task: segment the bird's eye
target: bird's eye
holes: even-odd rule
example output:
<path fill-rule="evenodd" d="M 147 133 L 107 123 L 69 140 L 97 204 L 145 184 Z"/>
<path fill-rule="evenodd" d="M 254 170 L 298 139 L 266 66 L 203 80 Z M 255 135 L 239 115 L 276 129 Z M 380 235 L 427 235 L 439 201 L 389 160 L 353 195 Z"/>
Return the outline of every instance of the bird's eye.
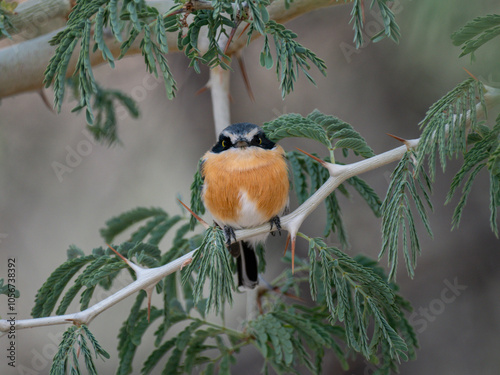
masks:
<path fill-rule="evenodd" d="M 262 143 L 262 138 L 260 136 L 256 135 L 257 136 L 254 136 L 251 142 L 252 145 L 256 146 L 260 146 Z"/>
<path fill-rule="evenodd" d="M 225 148 L 226 146 L 226 141 L 223 140 L 222 143 L 222 147 Z"/>

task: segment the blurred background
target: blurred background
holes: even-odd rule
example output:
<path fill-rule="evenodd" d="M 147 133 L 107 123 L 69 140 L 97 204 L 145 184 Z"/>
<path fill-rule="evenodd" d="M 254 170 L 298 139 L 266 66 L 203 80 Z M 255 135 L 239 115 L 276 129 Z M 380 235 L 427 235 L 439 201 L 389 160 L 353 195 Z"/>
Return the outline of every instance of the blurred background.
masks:
<path fill-rule="evenodd" d="M 195 94 L 208 81 L 208 71 L 197 74 L 187 67 L 188 61 L 182 54 L 168 56 L 179 90 L 173 102 L 166 99 L 163 84 L 147 74 L 141 56 L 130 57 L 118 62 L 114 70 L 105 65 L 95 69 L 96 78 L 106 87 L 120 89 L 138 101 L 141 115 L 137 121 L 120 112 L 119 135 L 123 144 L 112 147 L 91 143 L 85 130 L 85 117 L 70 113 L 76 103 L 68 100 L 60 114 L 52 113 L 35 92 L 1 100 L 0 112 L 0 277 L 7 277 L 7 259 L 15 257 L 20 298 L 17 302 L 18 319 L 29 318 L 37 290 L 56 267 L 65 261 L 68 245 L 75 244 L 86 252 L 104 245 L 99 233 L 106 220 L 136 206 L 160 206 L 173 215 L 181 212 L 176 202 L 177 195 L 189 202 L 189 187 L 199 159 L 215 142 L 210 93 Z M 419 137 L 418 125 L 429 106 L 467 77 L 463 66 L 489 85 L 500 86 L 498 37 L 477 53 L 477 62 L 471 64 L 468 57 L 459 59 L 460 49 L 451 44 L 450 34 L 476 16 L 499 12 L 497 1 L 394 1 L 394 8 L 402 34 L 399 46 L 388 39 L 375 44 L 368 39 L 360 50 L 354 50 L 349 5 L 321 9 L 289 22 L 286 26 L 299 34 L 299 41 L 326 61 L 328 68 L 327 78 L 312 70 L 317 88 L 301 76 L 294 92 L 282 101 L 274 70 L 267 71 L 258 64 L 262 40 L 257 40 L 242 52 L 256 101 L 250 101 L 239 68 L 234 61 L 231 88 L 232 122 L 246 121 L 261 124 L 285 113 L 307 114 L 316 108 L 324 113 L 334 115 L 353 125 L 378 154 L 400 145 L 386 133 L 410 139 Z M 456 200 L 444 207 L 444 199 L 458 163 L 450 163 L 445 174 L 437 173 L 433 199 L 435 211 L 429 215 L 435 238 L 430 240 L 420 226 L 422 251 L 414 279 L 409 279 L 402 263 L 398 275 L 402 295 L 411 301 L 415 311 L 411 319 L 420 342 L 417 360 L 401 364 L 401 374 L 495 374 L 500 366 L 500 306 L 499 243 L 489 228 L 489 200 L 487 175 L 483 173 L 474 185 L 459 228 L 451 231 L 451 218 Z M 14 371 L 6 366 L 3 350 L 0 359 L 1 374 L 48 374 L 59 336 L 68 327 L 56 326 L 17 331 L 17 367 Z M 351 245 L 346 251 L 352 255 L 362 253 L 376 258 L 381 248 L 380 220 L 375 218 L 358 196 L 349 200 L 341 198 L 342 211 Z M 117 362 L 116 337 L 133 301 L 131 297 L 97 317 L 90 326 L 98 340 L 111 355 L 111 359 L 97 365 L 101 374 L 112 374 Z M 233 373 L 252 374 L 261 372 L 262 359 L 254 348 L 243 350 L 232 369 Z M 289 266 L 280 262 L 284 241 L 284 237 L 269 240 L 267 278 L 271 279 Z M 361 176 L 384 198 L 394 164 Z M 371 374 L 374 370 L 360 361 L 352 363 L 348 371 L 343 373 L 332 354 L 323 367 L 325 373 Z M 323 212 L 318 208 L 301 230 L 312 237 L 323 232 Z M 246 296 L 238 295 L 227 323 L 236 327 L 245 317 Z M 310 152 L 325 152 L 321 145 L 310 142 L 286 142 L 281 143 L 287 151 L 297 145 Z M 134 374 L 138 372 L 154 343 L 151 339 L 136 355 Z M 381 28 L 376 18 L 367 11 L 367 32 L 370 37 Z M 59 177 L 53 168 L 58 163 L 69 166 Z M 298 241 L 298 255 L 306 255 L 307 245 Z M 0 296 L 0 316 L 6 313 L 5 303 Z M 124 285 L 130 281 L 124 276 L 119 279 Z M 0 338 L 0 347 L 4 347 L 6 339 Z M 76 311 L 77 305 L 72 305 L 68 312 Z M 338 244 L 334 236 L 328 242 Z"/>

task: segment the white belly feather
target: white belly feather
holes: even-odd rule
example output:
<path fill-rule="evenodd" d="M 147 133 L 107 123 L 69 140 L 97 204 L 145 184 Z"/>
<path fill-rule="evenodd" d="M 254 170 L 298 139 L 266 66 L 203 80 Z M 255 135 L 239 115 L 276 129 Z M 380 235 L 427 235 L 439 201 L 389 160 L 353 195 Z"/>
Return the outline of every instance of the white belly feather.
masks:
<path fill-rule="evenodd" d="M 238 220 L 238 225 L 243 228 L 247 228 L 259 226 L 267 221 L 258 211 L 256 205 L 248 197 L 247 193 L 243 189 L 240 193 L 240 208 Z"/>
<path fill-rule="evenodd" d="M 227 225 L 235 229 L 250 228 L 258 226 L 269 222 L 269 220 L 259 213 L 255 204 L 248 197 L 247 193 L 243 190 L 241 190 L 239 195 L 240 201 L 240 209 L 238 213 L 238 217 L 237 221 L 228 220 L 224 221 L 218 218 L 214 218 L 217 223 L 222 226 Z M 261 243 L 265 241 L 269 234 L 267 233 L 262 235 L 256 236 L 245 240 L 255 246 L 256 243 Z"/>

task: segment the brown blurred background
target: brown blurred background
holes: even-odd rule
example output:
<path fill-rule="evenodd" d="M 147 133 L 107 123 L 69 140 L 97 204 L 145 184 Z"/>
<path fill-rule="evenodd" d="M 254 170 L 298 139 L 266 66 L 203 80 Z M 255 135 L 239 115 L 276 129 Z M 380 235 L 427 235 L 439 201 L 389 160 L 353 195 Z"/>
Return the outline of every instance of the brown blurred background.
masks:
<path fill-rule="evenodd" d="M 187 67 L 187 59 L 179 53 L 168 57 L 179 88 L 177 96 L 172 102 L 166 99 L 162 84 L 147 76 L 141 55 L 118 61 L 116 70 L 104 65 L 95 69 L 96 78 L 105 86 L 122 90 L 138 100 L 141 112 L 141 119 L 121 118 L 118 132 L 124 144 L 110 148 L 89 142 L 84 131 L 85 117 L 69 113 L 76 103 L 67 100 L 60 115 L 50 112 L 35 92 L 2 100 L 0 110 L 0 276 L 7 277 L 7 258 L 16 257 L 17 276 L 21 297 L 17 302 L 18 319 L 29 318 L 36 291 L 55 268 L 65 260 L 67 247 L 74 243 L 86 252 L 104 244 L 98 232 L 108 218 L 137 206 L 159 206 L 174 214 L 181 212 L 175 200 L 178 194 L 188 201 L 190 184 L 199 158 L 215 141 L 209 92 L 194 95 L 209 79 L 206 69 L 199 76 Z M 352 53 L 352 28 L 348 25 L 350 5 L 321 9 L 288 23 L 287 27 L 299 33 L 299 40 L 326 61 L 329 70 L 326 79 L 313 70 L 317 88 L 301 76 L 294 93 L 282 101 L 274 70 L 267 71 L 258 64 L 262 40 L 257 40 L 243 52 L 256 101 L 250 101 L 236 62 L 231 84 L 232 122 L 246 121 L 261 124 L 285 113 L 307 114 L 316 108 L 351 123 L 365 138 L 377 154 L 400 145 L 385 132 L 407 138 L 418 138 L 418 124 L 431 104 L 468 76 L 461 68 L 466 67 L 487 84 L 500 86 L 498 37 L 477 54 L 477 62 L 471 65 L 468 57 L 459 59 L 460 49 L 451 45 L 450 34 L 472 18 L 499 11 L 497 1 L 395 1 L 395 9 L 402 34 L 399 46 L 387 39 L 375 44 L 367 41 L 362 49 Z M 401 365 L 401 374 L 496 374 L 500 365 L 500 308 L 499 243 L 489 228 L 489 210 L 488 181 L 485 174 L 480 175 L 472 190 L 459 229 L 451 231 L 451 217 L 456 199 L 447 207 L 442 203 L 458 163 L 450 163 L 445 174 L 438 172 L 433 197 L 435 212 L 429 215 L 435 238 L 431 240 L 420 230 L 423 251 L 413 281 L 407 276 L 402 259 L 398 276 L 402 294 L 412 302 L 416 312 L 412 319 L 418 332 L 421 347 L 417 360 Z M 5 374 L 31 373 L 47 375 L 55 348 L 54 342 L 66 327 L 57 326 L 18 331 L 17 350 L 17 368 L 14 372 L 5 365 L 5 338 L 0 338 L 0 373 Z M 373 217 L 363 202 L 354 194 L 351 200 L 341 199 L 342 210 L 351 245 L 348 254 L 363 253 L 376 258 L 380 249 L 380 220 Z M 116 337 L 134 299 L 130 298 L 97 317 L 90 326 L 104 348 L 111 354 L 111 359 L 97 365 L 101 374 L 113 374 L 117 362 Z M 243 374 L 258 374 L 263 363 L 255 349 L 247 349 L 241 353 L 232 372 Z M 280 261 L 284 238 L 270 241 L 267 254 L 269 278 L 286 268 Z M 384 197 L 392 165 L 362 176 Z M 307 235 L 320 235 L 323 229 L 323 212 L 319 208 L 301 228 Z M 53 162 L 66 164 L 67 155 L 77 150 L 85 155 L 59 179 L 53 169 Z M 237 325 L 245 316 L 245 296 L 237 296 L 228 324 Z M 146 340 L 136 356 L 133 373 L 138 373 L 154 342 Z M 321 145 L 310 142 L 282 142 L 287 151 L 296 145 L 309 151 L 324 152 Z M 373 369 L 358 361 L 345 374 L 371 374 Z M 333 356 L 325 362 L 324 374 L 342 373 Z M 381 27 L 368 13 L 367 22 L 369 34 Z M 306 255 L 305 244 L 299 242 L 299 254 Z M 3 306 L 0 315 L 5 316 L 6 310 Z"/>

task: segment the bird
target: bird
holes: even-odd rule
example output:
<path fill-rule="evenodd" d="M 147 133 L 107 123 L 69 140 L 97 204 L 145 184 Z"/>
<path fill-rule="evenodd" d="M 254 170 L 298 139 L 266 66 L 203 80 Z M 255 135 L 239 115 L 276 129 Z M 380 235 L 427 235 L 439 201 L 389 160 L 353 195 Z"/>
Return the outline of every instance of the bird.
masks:
<path fill-rule="evenodd" d="M 254 124 L 244 122 L 231 125 L 222 130 L 215 145 L 205 153 L 200 162 L 200 172 L 203 182 L 201 195 L 203 203 L 215 221 L 224 231 L 230 253 L 236 258 L 239 290 L 253 290 L 258 284 L 258 263 L 255 251 L 257 245 L 264 242 L 269 233 L 257 236 L 231 244 L 235 229 L 247 229 L 267 223 L 279 231 L 281 227 L 279 218 L 287 209 L 289 202 L 289 190 L 290 186 L 288 170 L 284 148 L 267 138 L 262 128 Z"/>

